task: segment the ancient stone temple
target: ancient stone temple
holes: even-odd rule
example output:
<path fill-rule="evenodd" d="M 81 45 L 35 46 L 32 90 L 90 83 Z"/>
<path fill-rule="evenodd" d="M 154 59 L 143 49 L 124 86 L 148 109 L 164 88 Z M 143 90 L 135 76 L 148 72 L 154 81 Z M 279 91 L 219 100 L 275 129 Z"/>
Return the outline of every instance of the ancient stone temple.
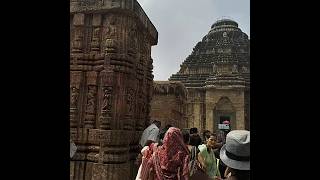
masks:
<path fill-rule="evenodd" d="M 198 42 L 191 53 L 181 65 L 180 71 L 169 78 L 170 81 L 181 81 L 186 87 L 188 91 L 187 109 L 188 127 L 196 127 L 201 130 L 207 129 L 213 131 L 217 130 L 219 124 L 226 120 L 230 121 L 231 125 L 231 129 L 250 129 L 250 77 L 250 42 L 247 35 L 238 28 L 238 24 L 234 20 L 225 19 L 215 22 L 212 26 L 208 34 L 203 37 L 202 41 Z"/>
<path fill-rule="evenodd" d="M 72 158 L 70 163 L 70 179 L 77 180 L 115 180 L 134 179 L 135 173 L 133 162 L 137 154 L 137 145 L 142 132 L 149 121 L 150 106 L 153 76 L 152 71 L 151 46 L 157 44 L 158 35 L 157 31 L 136 0 L 70 0 L 70 98 L 70 134 L 78 149 L 76 153 Z"/>
<path fill-rule="evenodd" d="M 165 125 L 170 124 L 175 127 L 182 128 L 187 127 L 186 106 L 187 98 L 187 90 L 181 82 L 165 81 L 154 81 L 153 88 L 153 94 L 151 104 L 151 111 L 150 113 L 151 119 L 156 119 L 161 121 L 162 127 L 165 127 Z"/>

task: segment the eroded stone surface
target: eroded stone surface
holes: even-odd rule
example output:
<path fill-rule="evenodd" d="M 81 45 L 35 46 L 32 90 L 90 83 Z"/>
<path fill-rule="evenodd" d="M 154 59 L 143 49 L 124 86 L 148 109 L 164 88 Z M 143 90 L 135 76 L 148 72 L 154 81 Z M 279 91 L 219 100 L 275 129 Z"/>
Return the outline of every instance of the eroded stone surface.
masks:
<path fill-rule="evenodd" d="M 157 44 L 157 31 L 143 11 L 136 0 L 72 0 L 70 4 L 70 27 L 71 31 L 70 40 L 70 136 L 77 146 L 77 151 L 71 161 L 70 179 L 79 180 L 107 179 L 114 180 L 133 179 L 134 173 L 132 169 L 133 160 L 137 153 L 137 147 L 140 135 L 150 119 L 149 115 L 151 98 L 151 91 L 153 78 L 152 71 L 151 46 Z"/>

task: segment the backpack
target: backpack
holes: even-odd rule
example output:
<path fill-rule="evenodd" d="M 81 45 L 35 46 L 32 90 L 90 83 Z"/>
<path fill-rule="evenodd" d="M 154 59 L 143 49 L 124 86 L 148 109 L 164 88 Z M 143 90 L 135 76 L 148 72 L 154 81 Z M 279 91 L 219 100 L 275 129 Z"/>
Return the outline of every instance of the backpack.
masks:
<path fill-rule="evenodd" d="M 197 161 L 197 148 L 196 146 L 192 146 L 191 153 L 190 161 L 188 165 L 189 167 L 190 175 L 191 177 L 194 173 L 196 169 Z"/>
<path fill-rule="evenodd" d="M 193 146 L 191 150 L 191 155 L 189 165 L 188 163 L 189 168 L 189 172 L 190 172 L 189 176 L 189 180 L 211 180 L 210 178 L 202 168 L 200 168 L 197 156 L 197 147 L 195 146 Z"/>

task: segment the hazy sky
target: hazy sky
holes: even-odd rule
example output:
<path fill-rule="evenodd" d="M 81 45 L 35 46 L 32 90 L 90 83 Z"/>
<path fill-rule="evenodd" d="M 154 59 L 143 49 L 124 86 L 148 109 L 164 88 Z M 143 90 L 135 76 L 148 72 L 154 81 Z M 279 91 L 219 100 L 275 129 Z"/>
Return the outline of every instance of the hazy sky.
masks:
<path fill-rule="evenodd" d="M 211 26 L 215 21 L 224 17 L 235 20 L 239 24 L 239 28 L 250 37 L 250 0 L 137 0 L 140 4 L 158 31 L 158 44 L 152 47 L 151 58 L 152 56 L 154 69 L 153 68 L 154 80 L 168 80 L 169 77 L 180 69 L 180 64 L 184 61 L 187 56 L 191 54 L 193 48 L 209 31 Z"/>

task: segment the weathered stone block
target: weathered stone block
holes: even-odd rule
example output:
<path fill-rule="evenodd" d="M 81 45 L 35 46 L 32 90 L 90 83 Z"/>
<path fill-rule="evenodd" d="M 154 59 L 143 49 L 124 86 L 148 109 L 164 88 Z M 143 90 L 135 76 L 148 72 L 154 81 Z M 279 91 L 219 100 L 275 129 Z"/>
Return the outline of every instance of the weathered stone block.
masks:
<path fill-rule="evenodd" d="M 73 21 L 73 25 L 77 26 L 84 25 L 84 19 L 85 15 L 82 13 L 76 13 L 75 15 L 74 13 Z"/>

